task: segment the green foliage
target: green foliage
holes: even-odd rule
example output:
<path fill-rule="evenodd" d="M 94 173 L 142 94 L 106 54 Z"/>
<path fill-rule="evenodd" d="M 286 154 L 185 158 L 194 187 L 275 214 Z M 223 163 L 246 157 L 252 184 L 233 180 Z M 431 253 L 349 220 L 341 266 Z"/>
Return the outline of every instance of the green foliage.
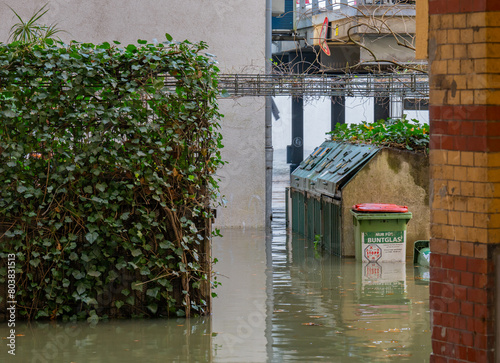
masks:
<path fill-rule="evenodd" d="M 210 206 L 216 197 L 218 188 L 214 173 L 222 163 L 220 155 L 221 140 L 217 102 L 217 68 L 213 59 L 202 52 L 206 47 L 206 43 L 166 42 L 155 45 L 139 40 L 141 46 L 129 45 L 123 48 L 104 43 L 99 45 L 78 43 L 67 45 L 47 40 L 42 44 L 27 45 L 21 42 L 0 45 L 0 235 L 2 246 L 0 261 L 4 262 L 8 253 L 16 254 L 18 311 L 28 319 L 52 317 L 97 319 L 104 316 L 144 316 L 205 314 L 210 291 Z M 0 284 L 6 281 L 6 269 L 0 267 Z"/>
<path fill-rule="evenodd" d="M 333 140 L 340 140 L 354 142 L 372 143 L 372 144 L 388 146 L 423 152 L 428 152 L 429 140 L 429 124 L 420 124 L 416 119 L 407 120 L 405 115 L 400 119 L 395 119 L 379 120 L 373 123 L 368 123 L 364 122 L 360 124 L 337 124 L 335 130 L 329 133 Z"/>
<path fill-rule="evenodd" d="M 16 11 L 9 7 L 13 12 L 19 21 L 11 27 L 10 32 L 9 40 L 18 41 L 24 43 L 35 43 L 43 44 L 47 39 L 51 39 L 58 33 L 63 31 L 58 29 L 57 24 L 45 25 L 37 22 L 48 12 L 47 5 L 46 3 L 44 6 L 34 13 L 32 17 L 25 22 Z"/>

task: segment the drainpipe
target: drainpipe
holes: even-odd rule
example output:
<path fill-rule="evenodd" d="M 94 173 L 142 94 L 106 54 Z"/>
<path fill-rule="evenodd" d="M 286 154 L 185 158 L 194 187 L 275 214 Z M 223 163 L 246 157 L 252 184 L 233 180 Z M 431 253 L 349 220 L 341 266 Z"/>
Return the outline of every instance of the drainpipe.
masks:
<path fill-rule="evenodd" d="M 266 96 L 265 101 L 265 166 L 266 164 L 265 185 L 266 190 L 265 197 L 265 205 L 266 247 L 266 290 L 267 294 L 266 305 L 266 326 L 265 333 L 267 342 L 266 347 L 268 360 L 273 360 L 272 313 L 274 309 L 273 284 L 272 239 L 272 230 L 271 226 L 272 212 L 272 186 L 273 164 L 272 127 L 272 100 L 271 96 Z M 266 17 L 265 40 L 265 66 L 266 74 L 272 74 L 272 65 L 271 61 L 272 55 L 272 0 L 266 0 Z"/>
<path fill-rule="evenodd" d="M 272 186 L 273 164 L 272 126 L 272 100 L 271 96 L 266 96 L 265 113 L 265 163 L 266 167 L 265 182 L 266 189 L 265 196 L 265 215 L 266 221 L 265 220 L 266 230 L 270 231 L 271 227 L 272 211 Z M 272 70 L 271 57 L 272 59 L 272 0 L 266 0 L 266 13 L 265 44 L 265 65 L 266 74 L 271 74 Z"/>

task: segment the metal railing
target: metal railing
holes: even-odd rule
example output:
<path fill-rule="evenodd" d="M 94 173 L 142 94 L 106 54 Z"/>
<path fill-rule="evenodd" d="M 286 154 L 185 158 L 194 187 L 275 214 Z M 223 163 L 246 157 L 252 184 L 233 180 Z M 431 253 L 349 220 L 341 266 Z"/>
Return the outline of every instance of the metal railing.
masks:
<path fill-rule="evenodd" d="M 375 5 L 379 6 L 380 5 L 392 6 L 393 5 L 416 5 L 416 0 L 349 0 L 296 0 L 297 9 L 302 11 L 311 10 L 313 15 L 323 11 L 328 10 L 332 10 L 338 8 L 342 5 L 347 5 L 350 7 L 354 7 L 362 5 L 366 6 Z"/>
<path fill-rule="evenodd" d="M 366 97 L 400 97 L 427 98 L 429 94 L 428 74 L 381 74 L 359 75 L 297 75 L 289 74 L 285 75 L 239 74 L 220 74 L 219 88 L 225 94 L 231 97 L 252 96 L 339 96 Z"/>

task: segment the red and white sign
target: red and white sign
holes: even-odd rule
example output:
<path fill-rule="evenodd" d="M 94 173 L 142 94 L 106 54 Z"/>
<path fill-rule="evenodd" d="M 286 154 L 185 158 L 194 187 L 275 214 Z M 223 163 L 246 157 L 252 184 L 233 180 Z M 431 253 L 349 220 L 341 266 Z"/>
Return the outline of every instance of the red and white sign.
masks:
<path fill-rule="evenodd" d="M 320 47 L 327 56 L 331 55 L 329 47 L 326 39 L 329 25 L 328 17 L 325 17 L 320 34 L 320 36 L 319 43 Z"/>
<path fill-rule="evenodd" d="M 380 247 L 378 245 L 374 244 L 369 244 L 364 250 L 364 258 L 370 262 L 375 262 L 379 260 L 382 256 L 382 251 Z"/>

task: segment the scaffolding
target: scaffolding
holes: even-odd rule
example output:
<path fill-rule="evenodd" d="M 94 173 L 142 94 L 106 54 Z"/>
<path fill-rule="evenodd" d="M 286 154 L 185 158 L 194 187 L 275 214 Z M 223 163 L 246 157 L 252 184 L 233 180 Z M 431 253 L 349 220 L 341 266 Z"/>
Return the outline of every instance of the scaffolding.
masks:
<path fill-rule="evenodd" d="M 232 97 L 253 96 L 273 96 L 320 97 L 336 96 L 359 97 L 395 97 L 421 99 L 427 99 L 429 95 L 429 83 L 427 74 L 362 74 L 334 75 L 276 74 L 267 75 L 257 74 L 220 74 L 219 87 L 223 95 Z"/>

